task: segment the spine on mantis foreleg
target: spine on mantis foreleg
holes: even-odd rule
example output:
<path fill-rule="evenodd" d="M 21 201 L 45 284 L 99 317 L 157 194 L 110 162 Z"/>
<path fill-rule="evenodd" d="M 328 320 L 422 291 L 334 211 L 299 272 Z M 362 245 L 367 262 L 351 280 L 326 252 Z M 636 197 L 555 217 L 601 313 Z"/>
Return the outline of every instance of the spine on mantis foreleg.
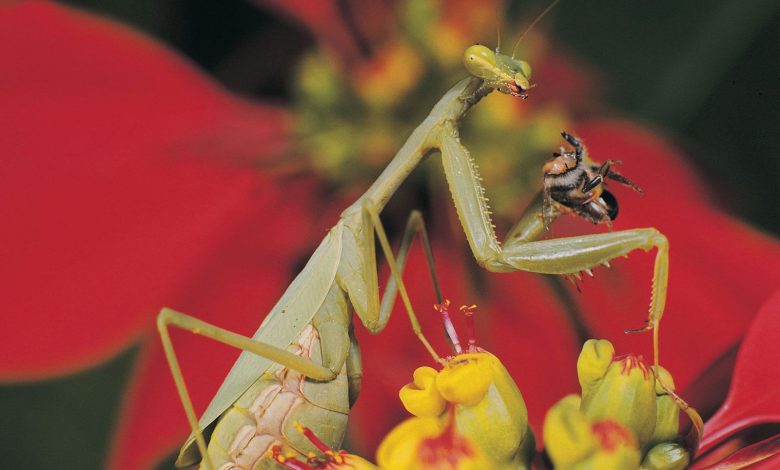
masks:
<path fill-rule="evenodd" d="M 442 163 L 447 180 L 451 187 L 451 192 L 458 216 L 464 228 L 473 253 L 493 253 L 497 258 L 501 250 L 490 215 L 490 211 L 484 189 L 480 182 L 481 178 L 472 157 L 466 148 L 460 143 L 458 131 L 454 123 L 448 122 L 442 130 L 439 143 L 442 154 Z M 470 175 L 468 179 L 462 178 L 464 174 Z M 477 224 L 472 222 L 479 219 Z"/>

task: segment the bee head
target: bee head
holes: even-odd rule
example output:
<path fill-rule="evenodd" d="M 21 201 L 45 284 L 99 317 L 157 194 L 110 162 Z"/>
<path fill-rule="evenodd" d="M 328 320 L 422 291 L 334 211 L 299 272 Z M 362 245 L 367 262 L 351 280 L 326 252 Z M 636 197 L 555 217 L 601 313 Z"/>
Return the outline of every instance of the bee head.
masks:
<path fill-rule="evenodd" d="M 560 175 L 576 168 L 578 163 L 574 152 L 553 152 L 553 158 L 547 161 L 543 167 L 544 175 Z"/>

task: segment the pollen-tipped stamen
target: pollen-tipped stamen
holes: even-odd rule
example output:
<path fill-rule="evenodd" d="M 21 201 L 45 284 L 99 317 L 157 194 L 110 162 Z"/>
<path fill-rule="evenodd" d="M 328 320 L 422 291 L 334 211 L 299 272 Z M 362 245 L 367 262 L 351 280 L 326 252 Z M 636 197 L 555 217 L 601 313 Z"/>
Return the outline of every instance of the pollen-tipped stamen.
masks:
<path fill-rule="evenodd" d="M 302 434 L 319 450 L 324 453 L 328 454 L 332 452 L 332 449 L 315 435 L 313 431 L 307 427 L 303 426 L 300 422 L 296 421 L 293 424 L 298 432 Z"/>
<path fill-rule="evenodd" d="M 460 307 L 460 311 L 464 314 L 466 318 L 466 322 L 468 339 L 468 352 L 475 352 L 477 347 L 476 346 L 476 336 L 474 315 L 477 305 L 473 304 L 469 306 L 463 305 Z"/>
<path fill-rule="evenodd" d="M 306 463 L 301 461 L 296 458 L 295 454 L 290 453 L 286 454 L 282 454 L 282 447 L 278 445 L 273 445 L 269 452 L 270 457 L 282 466 L 289 469 L 296 470 L 315 470 L 314 468 Z"/>
<path fill-rule="evenodd" d="M 434 309 L 441 313 L 444 326 L 447 333 L 454 347 L 456 354 L 461 354 L 463 351 L 459 341 L 458 335 L 452 322 L 448 310 L 450 302 L 447 298 L 442 303 L 434 305 Z"/>

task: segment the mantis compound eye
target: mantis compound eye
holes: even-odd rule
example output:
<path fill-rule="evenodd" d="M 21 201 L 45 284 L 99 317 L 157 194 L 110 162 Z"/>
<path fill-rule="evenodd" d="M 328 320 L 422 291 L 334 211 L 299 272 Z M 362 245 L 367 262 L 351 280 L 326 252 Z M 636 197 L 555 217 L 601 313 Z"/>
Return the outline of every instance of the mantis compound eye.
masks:
<path fill-rule="evenodd" d="M 532 70 L 530 65 L 527 61 L 519 60 L 520 68 L 520 70 L 522 74 L 526 79 L 530 79 Z"/>
<path fill-rule="evenodd" d="M 485 46 L 477 44 L 467 48 L 463 56 L 463 62 L 466 69 L 473 75 L 479 78 L 486 79 L 494 77 L 496 72 L 496 57 L 494 52 Z"/>

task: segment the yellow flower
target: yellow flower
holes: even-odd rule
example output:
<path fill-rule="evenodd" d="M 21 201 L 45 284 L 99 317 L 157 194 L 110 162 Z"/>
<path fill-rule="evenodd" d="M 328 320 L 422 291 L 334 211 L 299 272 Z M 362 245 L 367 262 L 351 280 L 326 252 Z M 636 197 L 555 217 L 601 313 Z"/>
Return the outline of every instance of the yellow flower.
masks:
<path fill-rule="evenodd" d="M 399 395 L 406 409 L 417 417 L 438 417 L 440 423 L 451 419 L 444 409 L 448 402 L 454 409 L 454 425 L 458 432 L 477 444 L 498 466 L 511 465 L 515 468 L 526 468 L 535 446 L 533 435 L 528 424 L 527 410 L 523 398 L 513 380 L 499 360 L 487 351 L 458 354 L 439 372 L 427 367 L 418 368 L 414 375 L 414 382 L 403 387 Z"/>
<path fill-rule="evenodd" d="M 394 428 L 381 443 L 377 452 L 377 461 L 382 469 L 427 470 L 478 470 L 496 468 L 495 462 L 488 458 L 481 448 L 470 439 L 457 431 L 451 419 L 441 419 L 430 417 L 414 417 L 406 420 Z"/>
<path fill-rule="evenodd" d="M 570 394 L 552 407 L 545 417 L 543 433 L 547 452 L 557 469 L 590 469 L 617 470 L 638 468 L 640 461 L 640 451 L 634 436 L 626 427 L 611 419 L 593 420 L 580 410 L 581 404 L 580 397 Z"/>
<path fill-rule="evenodd" d="M 412 414 L 419 417 L 438 417 L 444 412 L 446 403 L 436 387 L 435 382 L 438 372 L 432 368 L 428 367 L 421 367 L 416 369 L 413 375 L 413 382 L 404 386 L 398 394 L 405 408 Z"/>
<path fill-rule="evenodd" d="M 424 71 L 424 64 L 416 49 L 407 42 L 400 39 L 395 42 L 387 45 L 379 49 L 371 60 L 360 64 L 355 68 L 353 81 L 355 89 L 358 95 L 368 106 L 381 109 L 385 109 L 395 104 L 406 96 L 416 85 Z"/>

